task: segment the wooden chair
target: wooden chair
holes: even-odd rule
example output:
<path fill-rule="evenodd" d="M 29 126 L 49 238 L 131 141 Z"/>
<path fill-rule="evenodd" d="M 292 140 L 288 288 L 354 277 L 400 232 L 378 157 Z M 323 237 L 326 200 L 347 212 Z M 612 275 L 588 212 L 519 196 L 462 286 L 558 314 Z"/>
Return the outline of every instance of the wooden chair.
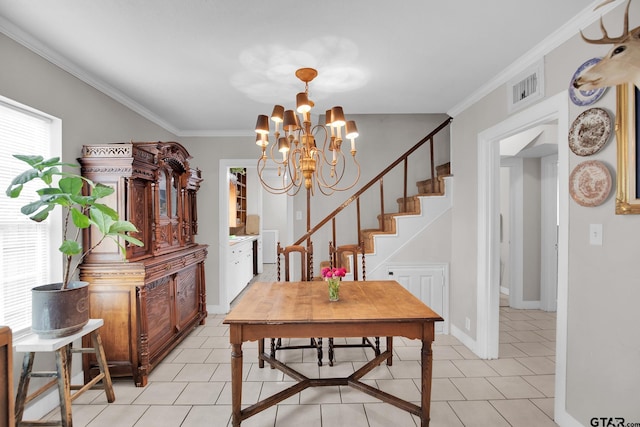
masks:
<path fill-rule="evenodd" d="M 347 272 L 352 273 L 353 279 L 355 281 L 359 280 L 359 269 L 361 272 L 363 281 L 366 280 L 366 267 L 364 247 L 363 241 L 358 245 L 345 245 L 337 247 L 331 242 L 329 242 L 330 268 L 336 267 L 338 268 L 343 267 L 347 269 Z M 333 338 L 328 338 L 328 351 L 329 365 L 333 367 L 334 357 L 334 348 L 370 348 L 374 350 L 375 357 L 380 355 L 380 337 L 374 337 L 374 343 L 367 337 L 363 337 L 360 343 L 335 344 Z M 359 254 L 361 262 L 359 267 Z M 348 261 L 351 256 L 351 262 Z"/>
<path fill-rule="evenodd" d="M 281 281 L 281 258 L 284 258 L 284 281 L 287 282 L 291 281 L 290 275 L 291 267 L 294 262 L 294 257 L 299 257 L 300 263 L 300 281 L 310 281 L 313 277 L 312 269 L 313 257 L 313 248 L 311 244 L 306 248 L 301 245 L 294 245 L 282 247 L 278 241 L 277 246 L 277 281 Z M 281 338 L 271 338 L 270 356 L 276 359 L 276 352 L 281 350 L 302 349 L 312 348 L 317 350 L 318 366 L 322 366 L 323 351 L 322 350 L 322 338 L 310 338 L 309 344 L 295 345 L 283 345 Z M 261 355 L 264 350 L 264 340 L 260 340 L 259 345 L 259 351 Z M 260 359 L 259 367 L 264 367 L 264 362 Z M 309 271 L 307 271 L 307 265 L 309 265 Z"/>

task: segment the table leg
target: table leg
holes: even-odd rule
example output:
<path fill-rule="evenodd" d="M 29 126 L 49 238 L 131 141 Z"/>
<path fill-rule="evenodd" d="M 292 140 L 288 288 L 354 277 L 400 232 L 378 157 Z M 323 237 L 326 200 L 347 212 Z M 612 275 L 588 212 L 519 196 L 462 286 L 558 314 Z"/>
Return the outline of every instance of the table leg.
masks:
<path fill-rule="evenodd" d="M 259 368 L 264 368 L 264 361 L 261 357 L 264 353 L 264 338 L 263 338 L 259 340 L 258 341 L 258 362 Z"/>
<path fill-rule="evenodd" d="M 386 337 L 386 345 L 387 349 L 391 354 L 387 360 L 387 366 L 392 366 L 393 360 L 393 337 Z"/>
<path fill-rule="evenodd" d="M 431 340 L 423 338 L 422 342 L 421 357 L 421 364 L 422 368 L 421 377 L 421 407 L 422 411 L 421 418 L 421 427 L 429 427 L 430 417 L 431 385 L 432 373 L 432 355 Z"/>
<path fill-rule="evenodd" d="M 241 422 L 241 407 L 242 385 L 242 372 L 243 364 L 242 343 L 232 344 L 231 367 L 232 393 L 232 427 L 239 427 Z"/>

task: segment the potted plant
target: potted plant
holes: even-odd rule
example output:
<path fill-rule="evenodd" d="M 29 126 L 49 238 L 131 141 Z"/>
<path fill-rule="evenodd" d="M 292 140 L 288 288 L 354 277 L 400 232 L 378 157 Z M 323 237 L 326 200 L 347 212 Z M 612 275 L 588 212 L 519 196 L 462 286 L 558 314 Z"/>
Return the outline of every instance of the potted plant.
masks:
<path fill-rule="evenodd" d="M 88 304 L 88 283 L 75 281 L 76 272 L 85 257 L 105 239 L 112 239 L 117 243 L 124 255 L 125 249 L 119 238 L 138 246 L 143 246 L 142 242 L 126 233 L 138 231 L 131 222 L 120 220 L 116 211 L 99 201 L 114 192 L 113 188 L 99 183 L 95 183 L 79 175 L 62 171 L 62 167 L 79 167 L 76 165 L 62 162 L 56 157 L 45 160 L 42 156 L 26 155 L 14 155 L 14 157 L 28 164 L 30 168 L 14 178 L 6 191 L 7 197 L 16 198 L 20 196 L 25 184 L 37 179 L 45 185 L 37 189 L 38 199 L 23 206 L 20 211 L 32 220 L 38 222 L 44 221 L 58 205 L 63 211 L 63 241 L 59 248 L 64 258 L 63 282 L 39 286 L 32 289 L 32 331 L 43 337 L 50 338 L 70 335 L 78 331 L 87 323 L 89 315 Z M 100 237 L 95 245 L 89 248 L 82 248 L 82 230 L 92 226 L 100 233 Z"/>

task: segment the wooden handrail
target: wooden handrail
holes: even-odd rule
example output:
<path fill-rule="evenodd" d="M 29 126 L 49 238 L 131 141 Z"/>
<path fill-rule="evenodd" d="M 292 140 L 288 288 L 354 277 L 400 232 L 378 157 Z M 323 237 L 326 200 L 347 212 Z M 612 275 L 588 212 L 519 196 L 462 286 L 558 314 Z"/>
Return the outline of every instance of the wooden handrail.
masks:
<path fill-rule="evenodd" d="M 354 201 L 359 200 L 359 197 L 377 182 L 382 180 L 382 178 L 399 164 L 404 161 L 427 141 L 431 141 L 431 154 L 432 186 L 435 179 L 435 171 L 433 155 L 433 137 L 448 125 L 454 118 L 448 117 L 445 121 L 403 154 L 397 159 L 371 180 L 312 228 L 308 227 L 308 231 L 295 242 L 294 245 L 299 245 L 305 240 L 310 240 L 311 236 L 328 222 L 337 216 L 337 215 Z M 406 166 L 405 168 L 405 201 L 406 199 Z M 384 217 L 384 205 L 382 200 L 382 216 Z M 383 191 L 381 182 L 381 199 Z M 360 221 L 358 217 L 358 226 Z M 384 227 L 384 218 L 382 223 Z"/>

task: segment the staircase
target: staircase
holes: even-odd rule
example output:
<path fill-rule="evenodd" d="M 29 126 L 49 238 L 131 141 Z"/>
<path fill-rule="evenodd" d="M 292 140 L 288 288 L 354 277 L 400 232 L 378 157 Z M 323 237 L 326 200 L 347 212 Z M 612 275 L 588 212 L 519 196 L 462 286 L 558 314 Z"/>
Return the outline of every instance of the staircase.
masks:
<path fill-rule="evenodd" d="M 381 268 L 388 259 L 408 242 L 431 224 L 451 207 L 452 179 L 450 163 L 434 166 L 434 136 L 449 125 L 452 119 L 448 118 L 442 124 L 393 162 L 379 174 L 366 184 L 346 201 L 297 240 L 293 245 L 299 245 L 306 241 L 310 244 L 314 234 L 330 223 L 332 227 L 332 241 L 336 243 L 336 217 L 354 201 L 356 205 L 356 218 L 341 216 L 341 221 L 347 221 L 347 225 L 356 227 L 360 242 L 354 242 L 348 246 L 362 244 L 364 248 L 364 256 L 366 260 L 366 279 L 386 279 L 386 274 Z M 408 157 L 418 151 L 427 141 L 429 149 L 430 178 L 417 182 L 418 193 L 414 195 L 407 194 Z M 378 216 L 378 229 L 361 229 L 360 196 L 372 188 L 375 184 L 379 184 L 381 205 Z M 398 211 L 394 213 L 385 212 L 384 204 L 383 177 L 400 164 L 404 164 L 404 188 L 396 191 L 403 194 L 397 199 Z M 314 253 L 326 258 L 318 252 L 318 246 L 314 244 Z M 330 261 L 323 261 L 319 267 L 329 265 Z M 313 263 L 313 259 L 308 259 L 309 267 Z M 347 263 L 352 267 L 354 259 Z M 350 269 L 346 279 L 351 276 Z M 359 258 L 361 265 L 363 260 Z"/>
<path fill-rule="evenodd" d="M 375 253 L 374 237 L 384 235 L 393 235 L 397 234 L 397 225 L 398 219 L 407 216 L 414 216 L 421 215 L 423 207 L 423 198 L 438 196 L 444 196 L 445 192 L 445 183 L 444 178 L 451 176 L 450 169 L 450 162 L 437 167 L 437 175 L 432 189 L 432 179 L 417 182 L 418 194 L 404 198 L 405 197 L 397 198 L 398 208 L 398 212 L 394 213 L 388 213 L 378 216 L 378 221 L 383 225 L 378 229 L 365 229 L 360 232 L 361 239 L 364 243 L 365 250 L 365 254 L 370 254 Z"/>
<path fill-rule="evenodd" d="M 425 230 L 442 215 L 452 207 L 453 179 L 450 173 L 450 164 L 441 165 L 437 178 L 435 192 L 431 188 L 430 179 L 417 183 L 418 189 L 418 194 L 406 198 L 406 206 L 404 198 L 398 198 L 398 212 L 378 216 L 379 222 L 384 222 L 384 228 L 378 229 L 365 229 L 361 231 L 361 240 L 364 244 L 367 279 L 387 279 L 387 272 L 382 268 L 389 259 L 405 245 Z M 354 262 L 350 258 L 349 265 Z"/>

